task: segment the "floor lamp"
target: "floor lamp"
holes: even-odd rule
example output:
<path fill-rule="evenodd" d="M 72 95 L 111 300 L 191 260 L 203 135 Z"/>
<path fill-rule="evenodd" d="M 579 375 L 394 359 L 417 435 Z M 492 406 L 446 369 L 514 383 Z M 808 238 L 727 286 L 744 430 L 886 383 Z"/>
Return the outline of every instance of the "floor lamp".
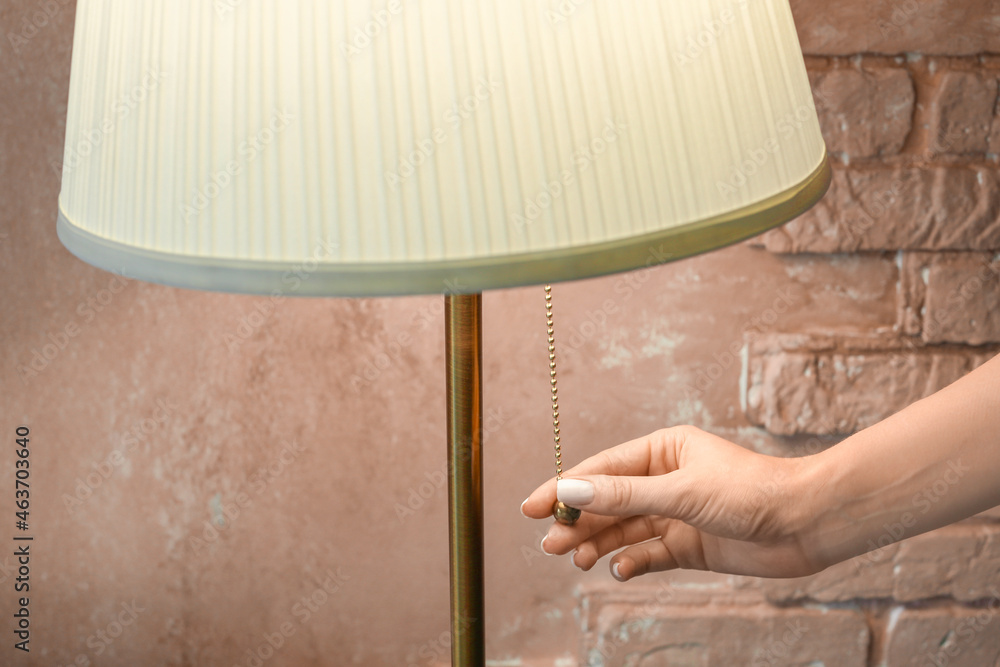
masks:
<path fill-rule="evenodd" d="M 616 1 L 481 0 L 78 0 L 57 233 L 65 246 L 82 260 L 129 277 L 186 288 L 266 295 L 346 297 L 442 293 L 446 301 L 447 392 L 453 648 L 454 665 L 484 665 L 483 531 L 481 433 L 481 294 L 484 290 L 574 280 L 650 266 L 728 245 L 783 223 L 812 206 L 829 186 L 830 172 L 788 0 Z"/>

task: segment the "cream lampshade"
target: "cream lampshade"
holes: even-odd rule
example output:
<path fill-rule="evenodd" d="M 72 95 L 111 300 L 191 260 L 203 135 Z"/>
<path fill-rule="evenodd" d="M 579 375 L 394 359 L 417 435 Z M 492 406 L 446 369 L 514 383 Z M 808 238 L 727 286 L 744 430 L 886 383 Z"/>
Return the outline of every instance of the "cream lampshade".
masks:
<path fill-rule="evenodd" d="M 583 278 L 675 259 L 744 239 L 798 215 L 823 193 L 828 176 L 823 141 L 787 0 L 632 1 L 453 0 L 82 0 L 78 2 L 58 230 L 64 245 L 87 262 L 146 280 L 184 287 L 269 294 L 291 268 L 316 261 L 316 271 L 297 293 L 313 295 L 381 295 L 469 291 Z"/>
<path fill-rule="evenodd" d="M 678 259 L 748 238 L 799 215 L 822 196 L 829 184 L 830 171 L 788 0 L 78 0 L 57 233 L 66 247 L 84 261 L 127 276 L 182 287 L 245 293 L 322 296 L 447 295 L 449 465 L 454 663 L 483 664 L 480 337 L 482 290 L 587 278 Z M 293 279 L 305 266 L 309 280 Z"/>

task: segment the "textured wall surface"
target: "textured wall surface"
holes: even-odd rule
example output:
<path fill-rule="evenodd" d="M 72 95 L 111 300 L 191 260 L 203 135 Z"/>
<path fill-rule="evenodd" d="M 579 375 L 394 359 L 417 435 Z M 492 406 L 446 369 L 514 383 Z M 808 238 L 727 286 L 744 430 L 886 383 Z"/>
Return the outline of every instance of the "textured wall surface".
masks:
<path fill-rule="evenodd" d="M 186 291 L 123 280 L 79 262 L 61 247 L 54 230 L 60 176 L 52 167 L 62 156 L 74 4 L 71 0 L 4 0 L 0 5 L 0 413 L 0 506 L 7 512 L 0 559 L 1 665 L 435 665 L 449 662 L 442 299 L 351 300 L 260 299 Z M 817 450 L 961 376 L 1000 347 L 1000 126 L 997 98 L 1000 51 L 1000 2 L 965 0 L 813 2 L 792 2 L 836 172 L 831 193 L 813 212 L 753 242 L 651 270 L 556 287 L 564 441 L 567 463 L 664 426 L 691 423 L 768 454 L 795 455 Z M 621 586 L 600 566 L 586 574 L 537 548 L 544 527 L 520 517 L 518 504 L 551 470 L 543 295 L 540 288 L 490 292 L 484 302 L 488 654 L 495 667 L 595 665 L 1000 665 L 1000 510 L 887 548 L 805 579 L 777 582 L 690 572 L 648 577 Z M 21 424 L 31 428 L 31 653 L 14 651 L 14 439 Z"/>

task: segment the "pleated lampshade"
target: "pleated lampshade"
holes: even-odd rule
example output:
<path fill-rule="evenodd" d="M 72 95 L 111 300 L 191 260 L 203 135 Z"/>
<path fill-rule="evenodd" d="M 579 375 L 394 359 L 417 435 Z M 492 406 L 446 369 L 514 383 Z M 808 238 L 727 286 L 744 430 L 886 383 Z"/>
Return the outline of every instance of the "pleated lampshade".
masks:
<path fill-rule="evenodd" d="M 788 0 L 212 0 L 78 0 L 58 229 L 65 247 L 89 263 L 136 278 L 189 288 L 264 294 L 283 289 L 297 275 L 295 294 L 348 296 L 463 292 L 584 278 L 637 268 L 713 249 L 757 234 L 801 214 L 827 190 L 830 172 Z"/>

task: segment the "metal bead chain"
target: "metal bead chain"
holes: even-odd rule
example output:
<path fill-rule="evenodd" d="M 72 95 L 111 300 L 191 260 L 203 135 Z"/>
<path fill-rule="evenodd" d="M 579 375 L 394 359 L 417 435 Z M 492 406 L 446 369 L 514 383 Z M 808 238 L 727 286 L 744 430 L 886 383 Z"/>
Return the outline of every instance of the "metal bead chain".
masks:
<path fill-rule="evenodd" d="M 553 422 L 553 431 L 556 471 L 557 480 L 562 479 L 562 469 L 559 418 L 556 362 L 554 328 L 552 304 L 552 290 L 551 285 L 545 285 L 545 293 L 547 326 L 549 361 L 551 391 Z"/>

